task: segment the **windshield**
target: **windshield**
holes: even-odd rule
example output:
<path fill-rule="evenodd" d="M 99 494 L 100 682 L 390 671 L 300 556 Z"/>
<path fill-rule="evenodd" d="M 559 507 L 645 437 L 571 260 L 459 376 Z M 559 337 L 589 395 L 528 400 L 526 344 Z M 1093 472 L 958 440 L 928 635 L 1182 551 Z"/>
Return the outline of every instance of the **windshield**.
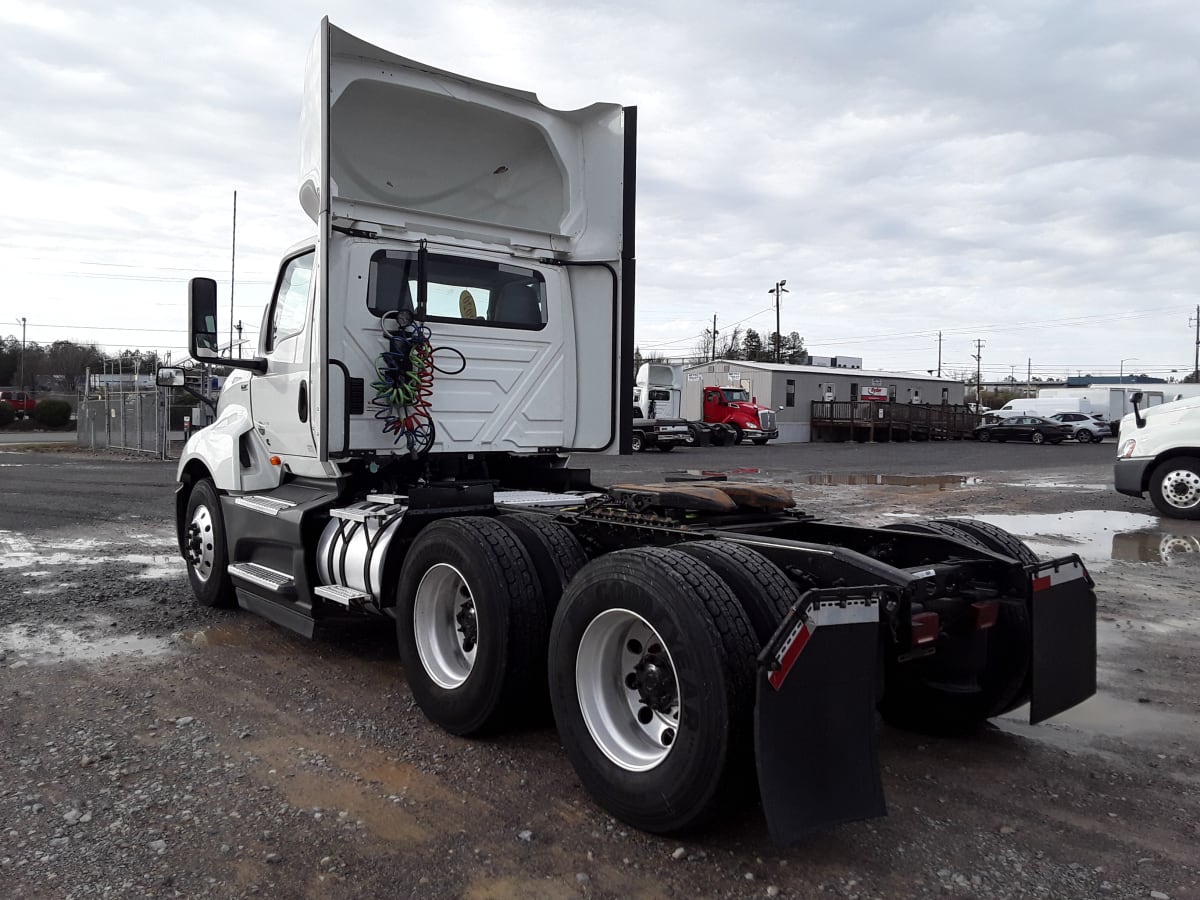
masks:
<path fill-rule="evenodd" d="M 749 402 L 749 395 L 747 391 L 743 389 L 723 389 L 723 394 L 727 402 Z"/>

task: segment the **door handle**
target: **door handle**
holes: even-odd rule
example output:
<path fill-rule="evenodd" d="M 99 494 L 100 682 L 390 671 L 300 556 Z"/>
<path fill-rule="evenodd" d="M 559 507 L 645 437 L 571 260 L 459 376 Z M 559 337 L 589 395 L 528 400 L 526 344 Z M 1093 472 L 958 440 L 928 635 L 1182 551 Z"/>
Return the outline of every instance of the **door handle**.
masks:
<path fill-rule="evenodd" d="M 306 381 L 302 380 L 300 384 L 298 395 L 298 415 L 300 423 L 306 423 L 308 418 L 308 394 Z"/>

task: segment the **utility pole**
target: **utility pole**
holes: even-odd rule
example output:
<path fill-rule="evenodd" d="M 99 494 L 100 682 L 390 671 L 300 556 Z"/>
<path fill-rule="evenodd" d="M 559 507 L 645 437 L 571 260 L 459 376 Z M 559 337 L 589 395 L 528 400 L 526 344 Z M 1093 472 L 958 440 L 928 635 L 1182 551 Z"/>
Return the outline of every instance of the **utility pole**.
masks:
<path fill-rule="evenodd" d="M 1027 396 L 1032 396 L 1032 379 L 1031 358 L 1027 358 Z"/>
<path fill-rule="evenodd" d="M 26 338 L 26 317 L 21 317 L 19 321 L 21 325 L 22 329 L 21 348 L 19 366 L 19 382 L 17 386 L 18 390 L 24 390 L 24 358 Z"/>
<path fill-rule="evenodd" d="M 978 408 L 981 403 L 981 360 L 983 341 L 977 338 L 976 343 L 976 353 L 972 355 L 977 364 L 976 381 L 976 403 Z"/>
<path fill-rule="evenodd" d="M 777 282 L 773 288 L 767 292 L 775 295 L 776 315 L 775 350 L 775 361 L 777 364 L 781 362 L 781 346 L 782 342 L 780 312 L 780 304 L 781 294 L 789 292 L 786 288 L 786 279 Z"/>
<path fill-rule="evenodd" d="M 716 353 L 717 325 L 717 315 L 714 313 L 713 320 L 713 324 L 711 334 L 711 350 L 710 361 L 715 361 Z"/>
<path fill-rule="evenodd" d="M 942 331 L 938 330 L 938 360 L 937 373 L 939 379 L 942 375 Z"/>
<path fill-rule="evenodd" d="M 235 267 L 236 255 L 236 218 L 237 190 L 233 191 L 233 209 L 232 232 L 231 257 L 230 320 L 230 327 L 229 338 L 231 346 L 233 339 L 234 301 Z"/>
<path fill-rule="evenodd" d="M 242 356 L 242 336 L 243 324 L 240 319 L 235 326 L 238 336 L 238 353 L 237 353 L 239 360 Z"/>
<path fill-rule="evenodd" d="M 1194 324 L 1196 330 L 1195 343 L 1195 351 L 1193 377 L 1200 381 L 1200 305 L 1197 305 L 1194 320 L 1189 320 L 1189 325 Z"/>

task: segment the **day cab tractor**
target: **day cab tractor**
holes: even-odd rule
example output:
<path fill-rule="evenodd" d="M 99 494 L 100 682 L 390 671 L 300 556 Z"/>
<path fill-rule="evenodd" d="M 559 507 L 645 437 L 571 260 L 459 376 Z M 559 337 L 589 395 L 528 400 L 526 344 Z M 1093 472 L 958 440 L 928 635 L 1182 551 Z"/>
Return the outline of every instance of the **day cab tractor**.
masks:
<path fill-rule="evenodd" d="M 634 301 L 635 108 L 603 103 L 567 112 L 544 107 L 534 95 L 442 71 L 384 51 L 338 29 L 323 21 L 307 64 L 299 196 L 317 232 L 284 254 L 253 356 L 219 355 L 216 284 L 197 277 L 189 285 L 190 353 L 197 361 L 233 369 L 220 392 L 214 421 L 188 440 L 178 468 L 177 537 L 194 593 L 203 605 L 242 607 L 307 636 L 351 616 L 393 619 L 404 673 L 415 702 L 430 720 L 456 736 L 481 735 L 550 713 L 581 783 L 602 808 L 639 829 L 667 833 L 697 827 L 757 791 L 774 838 L 788 842 L 835 823 L 884 814 L 875 717 L 905 728 L 961 733 L 1026 704 L 1037 722 L 1082 701 L 1095 690 L 1095 600 L 1090 579 L 1077 555 L 1041 561 L 1020 540 L 983 522 L 947 518 L 862 528 L 796 509 L 789 490 L 767 483 L 596 484 L 582 465 L 590 455 L 630 452 Z"/>
<path fill-rule="evenodd" d="M 757 445 L 765 445 L 768 441 L 778 438 L 776 412 L 769 408 L 758 405 L 757 398 L 752 398 L 744 388 L 736 387 L 706 386 L 703 390 L 702 412 L 703 422 L 710 425 L 723 425 L 734 430 L 734 443 L 740 444 L 746 439 Z"/>

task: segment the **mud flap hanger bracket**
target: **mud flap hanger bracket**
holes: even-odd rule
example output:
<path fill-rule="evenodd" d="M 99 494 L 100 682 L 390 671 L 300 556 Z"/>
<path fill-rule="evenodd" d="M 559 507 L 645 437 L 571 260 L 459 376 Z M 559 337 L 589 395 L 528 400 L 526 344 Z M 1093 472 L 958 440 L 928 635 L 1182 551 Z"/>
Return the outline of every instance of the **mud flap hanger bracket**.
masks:
<path fill-rule="evenodd" d="M 880 687 L 881 621 L 900 600 L 900 588 L 889 585 L 810 589 L 793 605 L 759 655 L 755 715 L 755 747 L 761 797 L 771 836 L 779 843 L 790 843 L 833 825 L 886 815 L 877 751 L 876 708 Z"/>

